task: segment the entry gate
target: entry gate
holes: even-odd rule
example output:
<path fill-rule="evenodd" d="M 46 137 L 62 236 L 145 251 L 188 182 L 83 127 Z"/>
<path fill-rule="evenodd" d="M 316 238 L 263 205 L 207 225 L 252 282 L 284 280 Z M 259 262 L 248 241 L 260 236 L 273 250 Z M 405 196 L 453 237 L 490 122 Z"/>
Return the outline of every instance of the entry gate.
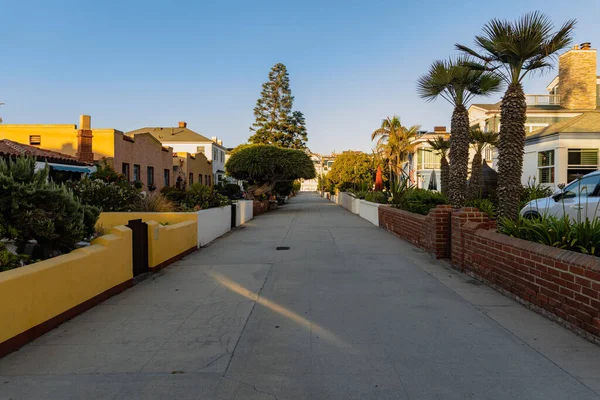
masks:
<path fill-rule="evenodd" d="M 133 275 L 135 276 L 148 271 L 148 227 L 146 223 L 142 222 L 142 219 L 137 219 L 135 220 L 130 220 L 126 226 L 132 230 L 132 244 L 133 266 Z"/>

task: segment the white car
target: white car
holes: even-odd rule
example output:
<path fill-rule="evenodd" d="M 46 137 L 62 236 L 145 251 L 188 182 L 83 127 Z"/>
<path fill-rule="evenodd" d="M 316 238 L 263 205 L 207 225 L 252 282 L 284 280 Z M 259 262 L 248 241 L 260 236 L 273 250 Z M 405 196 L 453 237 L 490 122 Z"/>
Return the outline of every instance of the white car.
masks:
<path fill-rule="evenodd" d="M 558 189 L 549 197 L 533 200 L 526 204 L 521 211 L 521 215 L 528 217 L 534 217 L 548 215 L 557 217 L 561 217 L 566 214 L 576 221 L 581 221 L 588 219 L 600 218 L 600 171 L 596 171 L 583 176 L 581 179 L 573 181 L 562 190 Z"/>

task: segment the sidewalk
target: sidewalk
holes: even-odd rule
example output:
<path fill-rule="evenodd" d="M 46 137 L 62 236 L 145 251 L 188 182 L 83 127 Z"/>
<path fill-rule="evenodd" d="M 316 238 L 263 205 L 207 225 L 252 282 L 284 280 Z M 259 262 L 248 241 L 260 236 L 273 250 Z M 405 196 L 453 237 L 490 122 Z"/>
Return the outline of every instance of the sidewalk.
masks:
<path fill-rule="evenodd" d="M 84 313 L 0 361 L 0 399 L 451 399 L 600 399 L 600 348 L 439 262 L 387 232 L 313 194 L 302 194 L 275 212 L 265 214 L 121 294 Z"/>

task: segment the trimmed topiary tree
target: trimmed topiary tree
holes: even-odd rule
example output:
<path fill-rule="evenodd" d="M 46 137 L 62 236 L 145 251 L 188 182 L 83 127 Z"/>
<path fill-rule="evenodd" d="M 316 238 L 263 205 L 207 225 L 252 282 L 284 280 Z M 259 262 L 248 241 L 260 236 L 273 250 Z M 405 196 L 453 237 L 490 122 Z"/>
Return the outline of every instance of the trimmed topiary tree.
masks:
<path fill-rule="evenodd" d="M 302 150 L 287 149 L 269 145 L 242 145 L 235 149 L 225 166 L 229 175 L 237 179 L 249 181 L 249 186 L 247 190 L 248 198 L 253 199 L 269 193 L 274 189 L 278 182 L 293 181 L 297 179 L 313 179 L 316 175 L 314 165 L 309 156 Z"/>

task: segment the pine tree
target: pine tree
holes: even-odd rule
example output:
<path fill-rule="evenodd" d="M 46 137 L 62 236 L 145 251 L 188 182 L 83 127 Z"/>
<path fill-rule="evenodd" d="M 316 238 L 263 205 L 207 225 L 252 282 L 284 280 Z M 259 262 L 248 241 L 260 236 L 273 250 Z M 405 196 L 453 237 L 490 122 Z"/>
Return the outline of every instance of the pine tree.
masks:
<path fill-rule="evenodd" d="M 255 144 L 269 144 L 281 147 L 300 149 L 306 148 L 307 133 L 304 116 L 300 111 L 292 111 L 294 97 L 292 97 L 287 69 L 284 64 L 278 63 L 269 71 L 269 80 L 262 85 L 261 97 L 257 101 L 254 111 L 256 120 L 250 129 L 255 134 L 249 138 L 249 142 Z"/>

